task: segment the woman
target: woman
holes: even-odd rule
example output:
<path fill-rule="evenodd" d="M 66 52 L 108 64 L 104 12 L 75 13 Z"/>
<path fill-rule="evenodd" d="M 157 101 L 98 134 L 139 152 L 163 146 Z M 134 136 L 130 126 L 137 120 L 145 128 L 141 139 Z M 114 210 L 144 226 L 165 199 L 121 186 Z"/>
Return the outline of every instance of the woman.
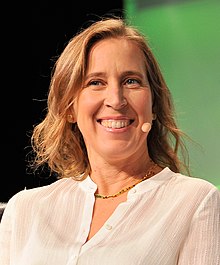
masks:
<path fill-rule="evenodd" d="M 173 106 L 171 96 L 158 65 L 144 37 L 134 28 L 119 18 L 103 18 L 80 32 L 70 41 L 57 61 L 52 76 L 48 98 L 48 111 L 44 120 L 34 128 L 32 139 L 33 149 L 36 155 L 34 166 L 38 167 L 47 164 L 53 172 L 58 173 L 59 179 L 50 185 L 21 191 L 12 197 L 7 204 L 1 221 L 0 263 L 6 265 L 59 264 L 97 265 L 101 264 L 164 265 L 218 265 L 220 258 L 220 230 L 219 223 L 220 195 L 216 187 L 207 181 L 185 175 L 187 167 L 178 158 L 179 148 L 183 147 L 182 138 L 183 134 L 175 123 Z"/>

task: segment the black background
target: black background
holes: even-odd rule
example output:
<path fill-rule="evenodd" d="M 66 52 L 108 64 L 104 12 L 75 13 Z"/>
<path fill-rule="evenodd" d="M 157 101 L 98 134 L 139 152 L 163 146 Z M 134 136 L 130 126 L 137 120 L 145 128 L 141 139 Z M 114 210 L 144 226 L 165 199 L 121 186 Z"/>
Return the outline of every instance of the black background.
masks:
<path fill-rule="evenodd" d="M 43 117 L 46 106 L 46 100 L 52 67 L 55 59 L 61 52 L 71 37 L 83 26 L 89 21 L 97 20 L 98 16 L 113 14 L 123 17 L 123 1 L 115 1 L 103 2 L 101 5 L 99 1 L 78 2 L 70 1 L 44 1 L 32 2 L 32 7 L 22 6 L 19 4 L 10 6 L 2 10 L 6 18 L 3 22 L 4 28 L 2 32 L 2 78 L 2 95 L 1 105 L 2 109 L 1 134 L 1 177 L 0 202 L 7 202 L 9 198 L 22 189 L 40 186 L 53 182 L 56 179 L 46 171 L 34 174 L 28 167 L 27 155 L 31 151 L 30 144 L 30 134 L 34 124 L 38 123 Z"/>

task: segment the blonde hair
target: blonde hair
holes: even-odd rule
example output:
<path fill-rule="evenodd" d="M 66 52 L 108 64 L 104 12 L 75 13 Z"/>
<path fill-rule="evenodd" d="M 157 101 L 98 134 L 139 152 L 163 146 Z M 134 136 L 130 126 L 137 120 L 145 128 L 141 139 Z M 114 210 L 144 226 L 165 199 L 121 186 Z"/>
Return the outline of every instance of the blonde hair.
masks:
<path fill-rule="evenodd" d="M 38 124 L 34 127 L 31 139 L 32 146 L 35 157 L 32 166 L 36 168 L 43 165 L 47 164 L 52 172 L 56 172 L 59 177 L 72 177 L 77 180 L 83 179 L 90 173 L 90 166 L 84 141 L 76 123 L 70 123 L 67 118 L 69 112 L 82 86 L 87 65 L 87 58 L 90 50 L 94 43 L 107 38 L 123 38 L 133 41 L 144 53 L 146 60 L 146 67 L 147 75 L 152 92 L 153 100 L 153 111 L 156 115 L 152 128 L 149 134 L 147 142 L 150 156 L 154 162 L 163 167 L 169 166 L 172 171 L 179 172 L 188 166 L 179 159 L 178 152 L 181 147 L 182 152 L 186 152 L 182 139 L 183 134 L 177 126 L 175 121 L 173 104 L 170 92 L 167 86 L 157 62 L 149 46 L 145 37 L 134 27 L 125 22 L 122 18 L 116 17 L 110 18 L 103 18 L 77 33 L 68 43 L 56 62 L 52 73 L 47 104 L 47 113 L 43 121 Z"/>

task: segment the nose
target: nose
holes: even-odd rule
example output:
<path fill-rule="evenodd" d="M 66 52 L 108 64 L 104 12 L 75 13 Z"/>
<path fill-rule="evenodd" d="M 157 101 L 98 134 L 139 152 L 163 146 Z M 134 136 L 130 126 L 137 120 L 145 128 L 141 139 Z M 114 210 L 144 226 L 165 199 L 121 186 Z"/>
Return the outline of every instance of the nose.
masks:
<path fill-rule="evenodd" d="M 125 98 L 123 88 L 119 85 L 118 84 L 113 86 L 108 86 L 108 88 L 106 90 L 105 105 L 112 108 L 117 110 L 122 108 L 126 106 L 127 104 L 127 99 Z"/>

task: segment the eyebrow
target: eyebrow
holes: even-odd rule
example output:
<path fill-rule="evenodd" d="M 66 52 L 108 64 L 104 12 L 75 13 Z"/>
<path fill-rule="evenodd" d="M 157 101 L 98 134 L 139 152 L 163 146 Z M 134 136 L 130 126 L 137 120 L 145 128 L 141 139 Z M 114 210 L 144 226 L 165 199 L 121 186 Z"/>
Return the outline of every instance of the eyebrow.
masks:
<path fill-rule="evenodd" d="M 144 78 L 143 74 L 139 73 L 141 72 L 135 71 L 126 71 L 122 73 L 121 76 L 123 77 L 131 75 L 136 75 L 143 79 Z M 87 75 L 86 74 L 85 80 L 86 80 L 93 77 L 100 77 L 98 76 L 103 77 L 107 75 L 103 72 L 93 72 L 95 73 L 91 73 Z"/>
<path fill-rule="evenodd" d="M 135 71 L 125 71 L 124 73 L 123 71 L 123 76 L 136 75 L 143 79 L 144 78 L 143 74 L 139 73 L 141 72 Z"/>
<path fill-rule="evenodd" d="M 95 72 L 91 73 L 85 76 L 85 80 L 86 80 L 93 77 L 101 76 L 105 76 L 106 74 L 103 72 Z"/>

